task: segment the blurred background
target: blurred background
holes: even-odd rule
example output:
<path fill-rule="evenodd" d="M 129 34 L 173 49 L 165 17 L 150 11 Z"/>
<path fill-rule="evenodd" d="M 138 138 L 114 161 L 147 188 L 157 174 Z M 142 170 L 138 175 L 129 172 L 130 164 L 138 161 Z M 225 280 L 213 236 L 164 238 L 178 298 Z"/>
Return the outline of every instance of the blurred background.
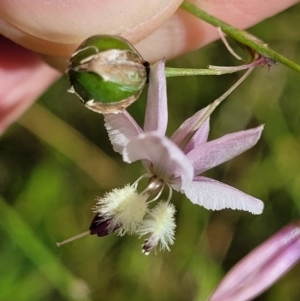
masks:
<path fill-rule="evenodd" d="M 300 74 L 276 64 L 269 72 L 267 67 L 255 69 L 251 76 L 212 114 L 210 140 L 228 133 L 265 124 L 263 136 L 255 147 L 231 161 L 209 171 L 205 175 L 231 185 L 264 201 L 265 209 L 262 215 L 256 216 L 244 212 L 229 210 L 213 212 L 193 204 L 181 194 L 174 193 L 172 200 L 177 209 L 176 241 L 169 252 L 153 252 L 147 257 L 140 252 L 143 239 L 133 236 L 118 237 L 113 234 L 103 238 L 88 236 L 58 248 L 55 243 L 87 230 L 93 218 L 91 208 L 95 203 L 95 198 L 114 188 L 135 180 L 145 172 L 140 162 L 129 164 L 123 163 L 119 154 L 114 153 L 105 130 L 102 116 L 86 109 L 75 96 L 67 93 L 69 86 L 66 76 L 60 79 L 1 137 L 0 144 L 0 288 L 0 301 L 70 300 L 153 301 L 206 300 L 225 273 L 249 252 L 289 222 L 299 219 L 300 207 Z M 214 100 L 233 84 L 241 74 L 213 77 L 168 78 L 169 121 L 168 134 L 172 133 L 185 119 Z M 300 37 L 299 26 L 300 4 L 248 30 L 265 41 L 275 50 L 300 64 Z M 207 47 L 168 63 L 171 67 L 204 68 L 209 64 L 218 65 L 235 65 L 239 64 L 228 52 L 221 42 L 215 42 Z M 255 300 L 265 301 L 300 300 L 300 263 L 270 289 Z M 142 96 L 129 110 L 142 126 L 146 99 L 146 90 Z"/>

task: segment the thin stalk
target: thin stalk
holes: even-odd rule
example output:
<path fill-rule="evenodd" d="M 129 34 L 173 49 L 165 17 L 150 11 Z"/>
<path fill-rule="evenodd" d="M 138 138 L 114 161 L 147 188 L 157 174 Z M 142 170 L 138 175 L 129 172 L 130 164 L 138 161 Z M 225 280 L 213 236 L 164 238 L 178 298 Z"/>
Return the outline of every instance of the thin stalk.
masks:
<path fill-rule="evenodd" d="M 229 70 L 225 70 L 205 69 L 195 69 L 177 68 L 165 67 L 165 73 L 166 77 L 186 76 L 208 75 L 217 75 L 230 74 L 235 72 L 237 71 Z"/>
<path fill-rule="evenodd" d="M 237 29 L 230 25 L 226 23 L 207 13 L 199 8 L 188 2 L 184 1 L 180 7 L 187 12 L 204 21 L 210 24 L 215 27 L 220 27 L 223 32 L 234 39 L 256 51 L 260 54 L 275 61 L 279 62 L 288 67 L 300 73 L 300 65 L 297 64 L 278 53 L 273 50 L 269 48 L 267 44 L 250 34 L 245 31 Z"/>
<path fill-rule="evenodd" d="M 183 149 L 193 136 L 195 133 L 201 126 L 205 121 L 213 112 L 221 102 L 225 99 L 250 75 L 254 68 L 249 68 L 243 75 L 239 80 L 224 93 L 212 103 L 210 104 L 205 112 L 192 128 L 192 129 L 181 142 L 179 146 Z"/>
<path fill-rule="evenodd" d="M 78 239 L 88 235 L 90 234 L 90 230 L 86 231 L 82 233 L 76 235 L 61 242 L 57 242 L 56 244 L 58 248 L 59 247 L 62 245 Z"/>
<path fill-rule="evenodd" d="M 192 130 L 193 131 L 197 130 L 212 113 L 222 101 L 228 97 L 244 80 L 248 77 L 253 70 L 253 68 L 249 69 L 248 69 L 240 79 L 231 87 L 223 94 L 212 103 L 209 106 L 206 112 L 205 113 L 199 120 L 195 125 Z"/>

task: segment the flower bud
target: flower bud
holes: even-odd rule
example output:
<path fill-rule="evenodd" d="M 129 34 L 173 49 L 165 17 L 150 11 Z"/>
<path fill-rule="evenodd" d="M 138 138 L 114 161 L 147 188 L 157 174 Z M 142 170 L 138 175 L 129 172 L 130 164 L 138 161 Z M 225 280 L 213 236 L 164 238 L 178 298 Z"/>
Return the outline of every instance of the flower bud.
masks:
<path fill-rule="evenodd" d="M 128 41 L 123 38 L 118 36 L 102 35 L 96 35 L 84 41 L 70 59 L 68 74 L 72 87 L 70 91 L 76 93 L 84 104 L 90 109 L 100 113 L 116 113 L 123 110 L 138 98 L 146 82 L 148 82 L 149 68 L 149 63 L 145 61 L 137 51 Z"/>

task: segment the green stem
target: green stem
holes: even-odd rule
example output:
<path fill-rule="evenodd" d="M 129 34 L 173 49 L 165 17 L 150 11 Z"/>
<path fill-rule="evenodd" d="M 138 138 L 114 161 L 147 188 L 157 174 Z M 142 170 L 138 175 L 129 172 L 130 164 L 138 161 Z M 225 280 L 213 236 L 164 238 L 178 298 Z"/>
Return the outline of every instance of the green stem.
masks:
<path fill-rule="evenodd" d="M 195 69 L 177 68 L 165 67 L 165 73 L 166 77 L 188 76 L 205 75 L 220 75 L 232 73 L 237 72 L 234 70 L 225 70 L 205 69 Z"/>
<path fill-rule="evenodd" d="M 300 73 L 300 66 L 283 56 L 269 48 L 268 45 L 263 42 L 257 38 L 250 34 L 245 31 L 237 29 L 228 24 L 205 12 L 199 8 L 188 2 L 184 1 L 180 7 L 184 10 L 188 12 L 198 18 L 210 24 L 215 27 L 220 27 L 223 32 L 227 35 L 231 37 L 241 43 L 246 45 L 261 54 L 261 55 L 281 63 L 286 66 Z"/>

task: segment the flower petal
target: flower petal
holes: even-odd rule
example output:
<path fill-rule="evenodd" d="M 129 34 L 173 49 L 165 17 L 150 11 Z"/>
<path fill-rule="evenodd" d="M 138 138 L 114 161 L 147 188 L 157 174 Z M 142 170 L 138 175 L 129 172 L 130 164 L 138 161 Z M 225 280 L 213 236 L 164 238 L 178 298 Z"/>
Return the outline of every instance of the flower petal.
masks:
<path fill-rule="evenodd" d="M 119 152 L 121 155 L 125 145 L 127 144 L 129 140 L 143 132 L 142 130 L 136 122 L 132 117 L 126 110 L 116 114 L 104 114 L 105 125 L 111 142 L 113 146 L 114 151 Z"/>
<path fill-rule="evenodd" d="M 226 275 L 208 301 L 242 301 L 251 300 L 264 291 L 280 278 L 284 274 L 293 267 L 300 258 L 300 222 L 298 221 L 285 227 L 276 234 L 254 250 L 243 259 L 234 267 Z"/>
<path fill-rule="evenodd" d="M 148 163 L 148 168 L 153 174 L 167 182 L 177 177 L 181 178 L 180 185 L 184 187 L 192 181 L 193 177 L 193 167 L 184 154 L 172 141 L 156 132 L 150 132 L 141 134 L 136 138 L 132 139 L 125 147 L 123 153 L 123 160 L 129 163 L 139 160 L 147 159 Z"/>
<path fill-rule="evenodd" d="M 161 135 L 165 135 L 168 119 L 167 95 L 166 92 L 166 79 L 164 71 L 165 60 L 164 59 L 159 62 L 151 66 L 150 75 L 150 80 L 149 84 L 147 102 L 145 118 L 144 129 L 145 132 L 152 131 L 158 131 Z"/>
<path fill-rule="evenodd" d="M 218 139 L 213 140 L 201 145 L 190 151 L 187 155 L 188 158 L 192 163 L 194 167 L 194 171 L 195 175 L 199 175 L 205 171 L 212 168 L 237 156 L 250 148 L 256 144 L 261 135 L 264 126 L 262 125 L 258 127 L 253 129 L 242 131 L 237 132 L 226 135 Z"/>
<path fill-rule="evenodd" d="M 209 117 L 205 120 L 203 124 L 197 129 L 192 137 L 189 141 L 183 141 L 186 137 L 192 130 L 195 125 L 200 119 L 203 116 L 207 109 L 207 107 L 206 107 L 196 113 L 191 117 L 181 124 L 181 125 L 173 134 L 170 139 L 181 148 L 183 149 L 184 153 L 187 153 L 194 148 L 203 143 L 207 141 L 210 127 L 209 124 Z"/>
<path fill-rule="evenodd" d="M 210 210 L 219 210 L 227 208 L 248 211 L 254 214 L 258 214 L 262 213 L 264 205 L 262 201 L 242 192 L 235 188 L 225 184 L 209 178 L 203 177 L 195 177 L 193 181 L 188 185 L 185 188 L 181 189 L 192 202 Z M 177 190 L 179 188 L 175 187 L 173 188 Z"/>

